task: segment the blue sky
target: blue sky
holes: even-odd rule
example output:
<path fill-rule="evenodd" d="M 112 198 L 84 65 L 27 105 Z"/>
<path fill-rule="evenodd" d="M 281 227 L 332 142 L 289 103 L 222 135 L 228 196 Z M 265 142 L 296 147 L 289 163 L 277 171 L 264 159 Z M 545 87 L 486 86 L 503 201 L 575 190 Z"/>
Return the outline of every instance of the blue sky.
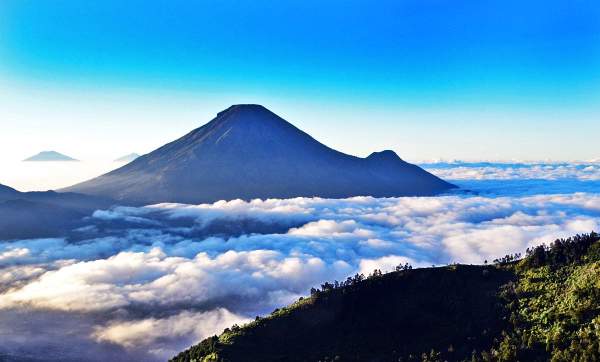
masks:
<path fill-rule="evenodd" d="M 145 153 L 210 120 L 218 111 L 234 103 L 262 103 L 323 142 L 349 153 L 364 156 L 375 150 L 392 148 L 402 157 L 411 161 L 434 159 L 600 159 L 596 136 L 600 131 L 600 4 L 596 1 L 380 1 L 375 4 L 368 1 L 147 1 L 5 0 L 0 3 L 0 115 L 2 160 L 21 159 L 43 149 L 55 149 L 80 159 L 111 159 L 130 152 Z"/>

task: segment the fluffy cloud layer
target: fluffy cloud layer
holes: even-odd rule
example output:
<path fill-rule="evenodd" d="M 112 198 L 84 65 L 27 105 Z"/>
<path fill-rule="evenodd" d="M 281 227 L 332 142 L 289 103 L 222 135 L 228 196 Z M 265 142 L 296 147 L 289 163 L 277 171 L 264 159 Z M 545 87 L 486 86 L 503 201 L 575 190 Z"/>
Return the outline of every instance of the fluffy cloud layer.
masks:
<path fill-rule="evenodd" d="M 430 172 L 457 185 L 464 191 L 472 192 L 490 197 L 503 196 L 528 196 L 544 194 L 562 194 L 582 192 L 591 193 L 598 193 L 600 189 L 600 163 L 595 161 L 575 163 L 505 163 L 483 162 L 470 163 L 462 162 L 421 164 L 421 166 Z"/>
<path fill-rule="evenodd" d="M 244 317 L 234 314 L 221 307 L 207 312 L 195 312 L 185 311 L 175 315 L 161 319 L 149 318 L 131 321 L 114 321 L 103 327 L 96 327 L 92 337 L 97 341 L 117 344 L 127 348 L 134 348 L 141 345 L 150 345 L 149 353 L 158 357 L 163 356 L 173 356 L 182 350 L 174 349 L 168 340 L 181 339 L 199 341 L 215 333 L 215 329 L 222 330 L 236 323 L 249 322 Z"/>
<path fill-rule="evenodd" d="M 596 192 L 556 194 L 549 191 L 534 195 L 524 191 L 518 196 L 464 194 L 424 198 L 386 198 L 358 197 L 340 200 L 313 198 L 219 202 L 201 205 L 161 204 L 141 208 L 121 207 L 98 211 L 88 218 L 88 226 L 76 232 L 80 236 L 73 239 L 37 239 L 0 243 L 0 314 L 13 325 L 34 316 L 53 328 L 41 334 L 55 335 L 60 329 L 73 330 L 72 316 L 77 316 L 78 337 L 82 344 L 96 343 L 88 351 L 111 351 L 135 359 L 162 359 L 183 348 L 234 323 L 239 323 L 292 301 L 326 280 L 342 279 L 357 272 L 368 273 L 374 269 L 390 270 L 399 264 L 409 263 L 417 267 L 457 262 L 478 263 L 561 237 L 600 229 L 600 193 Z M 22 336 L 33 322 L 23 323 Z M 16 315 L 26 316 L 21 318 L 5 318 Z"/>

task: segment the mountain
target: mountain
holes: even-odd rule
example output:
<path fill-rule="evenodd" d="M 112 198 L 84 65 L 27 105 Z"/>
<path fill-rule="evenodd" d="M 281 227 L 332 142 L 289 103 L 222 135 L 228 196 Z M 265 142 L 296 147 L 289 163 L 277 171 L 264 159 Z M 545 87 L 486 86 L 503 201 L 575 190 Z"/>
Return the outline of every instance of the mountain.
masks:
<path fill-rule="evenodd" d="M 65 189 L 67 191 L 104 196 L 130 203 L 145 204 L 163 202 L 202 203 L 233 199 L 311 197 L 342 198 L 361 195 L 369 195 L 378 197 L 432 195 L 447 191 L 454 186 L 430 174 L 417 166 L 404 162 L 392 151 L 376 152 L 365 158 L 354 157 L 329 148 L 262 106 L 258 105 L 234 105 L 218 114 L 212 121 L 180 138 L 112 172 Z"/>
<path fill-rule="evenodd" d="M 37 192 L 21 192 L 0 184 L 0 240 L 46 237 L 53 237 L 64 236 L 72 229 L 82 225 L 82 219 L 98 209 L 106 209 L 113 205 L 114 201 L 100 197 L 71 193 L 58 193 L 53 191 Z"/>
<path fill-rule="evenodd" d="M 343 361 L 596 361 L 600 360 L 600 237 L 595 233 L 553 242 L 550 247 L 540 246 L 529 250 L 526 258 L 518 261 L 518 256 L 507 256 L 490 265 L 454 265 L 437 268 L 412 269 L 399 266 L 398 271 L 386 274 L 377 271 L 368 277 L 358 275 L 338 285 L 327 283 L 310 296 L 241 327 L 234 325 L 219 336 L 211 337 L 172 358 L 173 362 L 203 362 Z"/>
<path fill-rule="evenodd" d="M 33 161 L 78 161 L 78 160 L 57 152 L 55 151 L 43 151 L 39 153 L 24 160 L 22 161 L 28 161 L 26 162 Z"/>
<path fill-rule="evenodd" d="M 140 157 L 140 155 L 136 153 L 132 153 L 118 158 L 113 161 L 115 162 L 124 162 L 128 163 Z"/>

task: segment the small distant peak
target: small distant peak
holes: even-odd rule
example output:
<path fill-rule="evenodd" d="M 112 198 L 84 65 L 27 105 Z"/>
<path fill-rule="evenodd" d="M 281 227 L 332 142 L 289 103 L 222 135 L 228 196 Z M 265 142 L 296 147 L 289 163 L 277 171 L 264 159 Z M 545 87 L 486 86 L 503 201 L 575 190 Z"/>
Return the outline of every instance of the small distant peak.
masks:
<path fill-rule="evenodd" d="M 402 160 L 394 151 L 390 150 L 385 150 L 378 152 L 374 152 L 367 157 L 368 160 L 387 161 L 402 161 Z"/>
<path fill-rule="evenodd" d="M 22 161 L 78 161 L 78 160 L 60 153 L 55 151 L 43 151 L 39 153 L 24 160 Z"/>
<path fill-rule="evenodd" d="M 217 116 L 219 117 L 229 113 L 252 113 L 263 112 L 267 111 L 268 112 L 267 108 L 261 105 L 257 104 L 235 104 L 237 105 L 233 105 L 226 109 L 218 113 Z"/>

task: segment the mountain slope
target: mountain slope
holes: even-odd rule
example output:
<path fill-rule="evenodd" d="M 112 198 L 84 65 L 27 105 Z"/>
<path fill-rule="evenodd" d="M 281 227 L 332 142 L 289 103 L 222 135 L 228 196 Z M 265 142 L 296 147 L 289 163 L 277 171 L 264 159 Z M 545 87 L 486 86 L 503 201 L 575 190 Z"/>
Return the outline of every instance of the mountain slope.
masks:
<path fill-rule="evenodd" d="M 55 151 L 43 151 L 39 153 L 24 160 L 22 160 L 26 162 L 39 161 L 78 161 L 78 160 Z"/>
<path fill-rule="evenodd" d="M 69 191 L 105 196 L 134 203 L 178 202 L 187 203 L 213 202 L 221 199 L 286 198 L 301 196 L 313 196 L 340 198 L 361 195 L 370 195 L 378 197 L 416 195 L 431 195 L 446 191 L 453 186 L 414 165 L 404 162 L 392 151 L 377 152 L 364 159 L 344 154 L 327 147 L 260 105 L 235 105 L 220 113 L 212 121 L 182 137 L 105 175 L 65 189 Z"/>
<path fill-rule="evenodd" d="M 10 187 L 0 184 L 0 200 L 12 198 L 19 195 L 19 192 L 16 190 Z"/>
<path fill-rule="evenodd" d="M 513 256 L 507 256 L 492 266 L 476 266 L 456 265 L 446 267 L 399 271 L 383 275 L 376 273 L 365 280 L 356 277 L 339 287 L 327 284 L 307 298 L 242 327 L 234 326 L 219 336 L 211 337 L 173 358 L 176 362 L 203 361 L 490 361 L 595 361 L 600 359 L 600 238 L 594 233 L 554 242 L 551 247 L 538 247 L 528 252 L 527 258 L 517 262 Z"/>

